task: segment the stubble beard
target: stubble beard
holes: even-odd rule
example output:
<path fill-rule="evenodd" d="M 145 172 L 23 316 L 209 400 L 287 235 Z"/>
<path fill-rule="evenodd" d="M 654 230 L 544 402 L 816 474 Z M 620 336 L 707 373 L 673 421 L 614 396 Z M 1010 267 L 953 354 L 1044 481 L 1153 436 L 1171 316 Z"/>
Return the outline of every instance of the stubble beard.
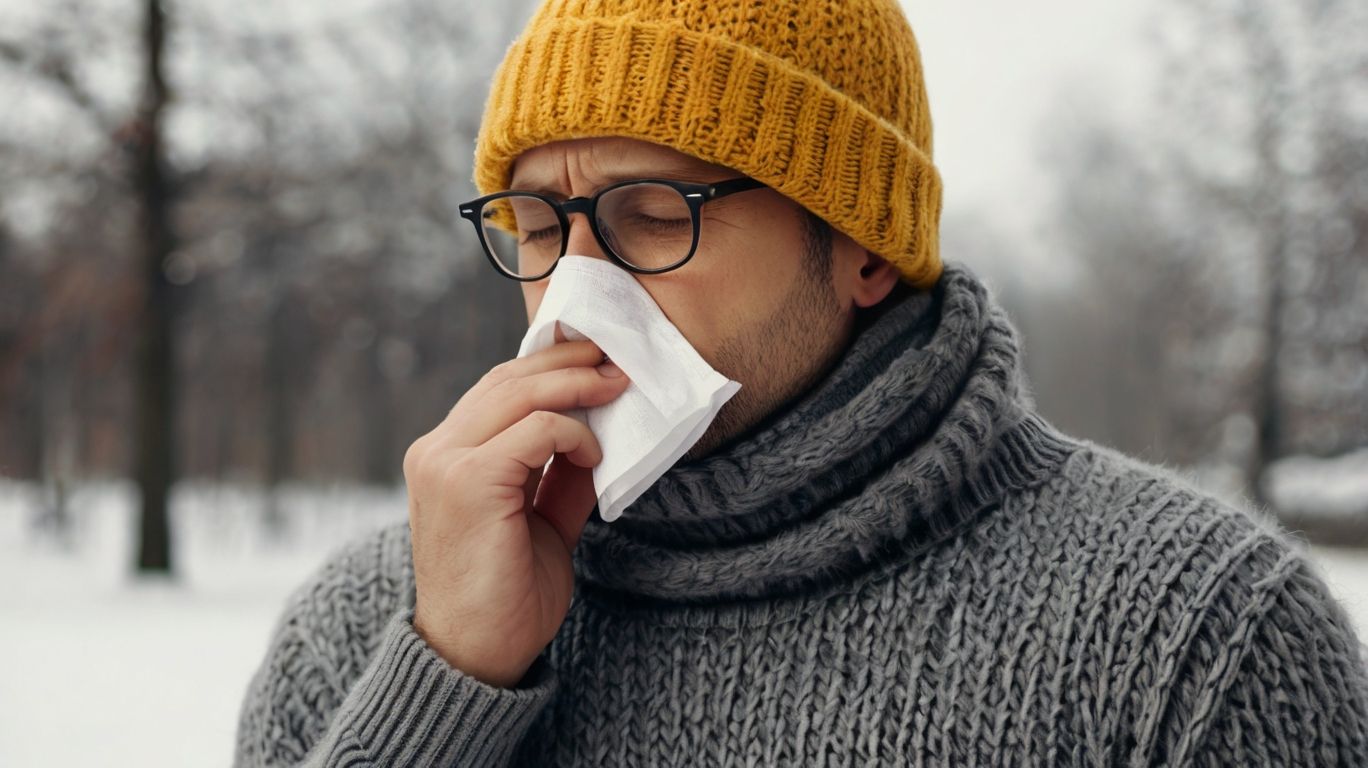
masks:
<path fill-rule="evenodd" d="M 744 385 L 723 406 L 699 440 L 679 459 L 683 463 L 694 461 L 748 432 L 765 418 L 803 394 L 827 374 L 847 340 L 849 328 L 839 306 L 832 283 L 831 232 L 805 213 L 806 235 L 802 269 L 776 310 L 755 327 L 748 328 L 724 341 L 717 349 L 715 369 Z"/>

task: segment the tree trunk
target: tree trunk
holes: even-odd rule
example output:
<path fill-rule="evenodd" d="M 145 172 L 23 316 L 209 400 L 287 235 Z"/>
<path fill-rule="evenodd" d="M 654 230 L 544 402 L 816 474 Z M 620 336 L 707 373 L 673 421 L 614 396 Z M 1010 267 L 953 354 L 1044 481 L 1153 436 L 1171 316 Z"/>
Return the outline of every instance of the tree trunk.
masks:
<path fill-rule="evenodd" d="M 1245 466 L 1246 484 L 1255 503 L 1276 513 L 1269 487 L 1268 465 L 1279 457 L 1283 441 L 1283 405 L 1279 382 L 1282 357 L 1282 329 L 1287 273 L 1287 228 L 1292 224 L 1287 197 L 1292 191 L 1294 181 L 1283 169 L 1277 154 L 1287 119 L 1283 112 L 1289 93 L 1286 61 L 1271 31 L 1274 23 L 1266 10 L 1246 6 L 1235 17 L 1252 62 L 1254 80 L 1258 85 L 1254 107 L 1254 152 L 1259 174 L 1255 180 L 1250 213 L 1260 228 L 1260 262 L 1264 269 L 1266 295 L 1263 316 L 1264 356 L 1254 386 L 1254 417 L 1257 428 L 1257 439 Z"/>
<path fill-rule="evenodd" d="M 295 343 L 293 323 L 298 321 L 291 309 L 295 298 L 290 291 L 282 291 L 270 313 L 265 343 L 264 380 L 266 406 L 263 430 L 266 440 L 266 454 L 263 523 L 271 540 L 277 540 L 286 534 L 286 521 L 280 505 L 279 490 L 283 483 L 294 478 L 296 471 L 294 460 L 295 426 L 292 396 L 299 385 L 291 377 L 299 363 L 299 345 Z"/>
<path fill-rule="evenodd" d="M 170 203 L 163 156 L 161 122 L 168 95 L 162 67 L 165 21 L 161 0 L 146 0 L 144 35 L 144 92 L 140 111 L 135 154 L 135 181 L 141 209 L 141 235 L 145 305 L 139 321 L 137 355 L 137 429 L 136 477 L 141 497 L 141 507 L 137 569 L 144 573 L 169 573 L 173 570 L 167 497 L 174 478 L 173 453 L 174 382 L 173 289 L 163 268 L 173 249 L 169 213 Z"/>

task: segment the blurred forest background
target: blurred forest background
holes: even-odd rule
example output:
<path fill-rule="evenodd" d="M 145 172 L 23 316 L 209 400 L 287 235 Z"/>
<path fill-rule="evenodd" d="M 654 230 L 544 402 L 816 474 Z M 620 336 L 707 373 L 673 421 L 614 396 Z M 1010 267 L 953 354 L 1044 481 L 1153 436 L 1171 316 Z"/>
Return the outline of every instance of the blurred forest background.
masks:
<path fill-rule="evenodd" d="M 138 730 L 117 719 L 147 713 L 149 729 L 187 711 L 219 725 L 208 735 L 186 721 L 184 748 L 202 764 L 202 736 L 228 742 L 237 700 L 284 593 L 337 540 L 367 521 L 403 518 L 402 455 L 491 366 L 514 355 L 527 324 L 518 287 L 493 273 L 454 207 L 469 196 L 474 139 L 492 70 L 534 5 L 530 0 L 347 0 L 277 3 L 218 0 L 0 0 L 0 359 L 0 560 L 7 560 L 3 651 L 8 658 L 65 658 L 64 664 L 17 670 L 9 698 L 0 693 L 0 755 L 68 747 L 59 716 L 37 725 L 21 691 L 41 691 L 56 712 L 89 709 L 60 691 L 87 692 L 91 676 L 124 674 L 97 745 L 124 745 L 147 766 Z M 1144 118 L 1115 118 L 1109 93 L 1080 76 L 1037 97 L 1051 100 L 1040 125 L 1000 125 L 1004 133 L 1030 132 L 1040 163 L 1019 203 L 1001 207 L 956 196 L 956 176 L 947 170 L 942 257 L 968 263 L 991 283 L 1025 335 L 1027 368 L 1043 413 L 1066 430 L 1183 471 L 1218 494 L 1262 506 L 1322 546 L 1368 544 L 1368 45 L 1368 5 L 1359 0 L 1160 0 L 1146 6 L 1143 59 L 1155 86 L 1138 97 Z M 96 551 L 102 574 L 161 573 L 197 591 L 185 601 L 71 577 L 64 564 Z M 971 42 L 927 39 L 912 0 L 904 4 L 922 43 L 934 116 L 955 95 L 936 88 L 937 50 Z M 261 553 L 289 545 L 312 553 L 286 568 Z M 206 566 L 232 547 L 246 554 L 220 573 Z M 204 650 L 220 661 L 217 683 L 205 681 Z M 66 559 L 21 559 L 30 552 L 50 552 Z M 955 142 L 937 127 L 937 150 Z"/>
<path fill-rule="evenodd" d="M 166 499 L 177 480 L 262 487 L 261 519 L 275 529 L 288 525 L 270 491 L 288 483 L 399 484 L 402 453 L 490 366 L 513 355 L 526 322 L 516 286 L 493 275 L 453 208 L 469 195 L 473 142 L 491 70 L 532 4 L 410 0 L 276 6 L 209 0 L 189 2 L 64 0 L 8 8 L 0 36 L 0 190 L 0 473 L 43 489 L 33 525 L 66 536 L 70 488 L 90 478 L 134 478 L 141 492 L 141 567 L 171 569 Z M 1025 333 L 1030 374 L 1045 414 L 1067 429 L 1145 458 L 1187 468 L 1215 489 L 1261 503 L 1319 538 L 1362 540 L 1368 527 L 1368 498 L 1307 498 L 1328 481 L 1293 471 L 1279 484 L 1278 461 L 1337 478 L 1368 471 L 1368 63 L 1363 2 L 1342 0 L 1292 4 L 1169 0 L 1153 14 L 1150 53 L 1159 79 L 1146 124 L 1119 129 L 1089 112 L 1087 92 L 1067 93 L 1039 138 L 1054 176 L 1038 180 L 1051 205 L 1035 243 L 996 235 L 992 211 L 952 209 L 945 215 L 943 256 L 976 265 L 994 285 Z M 1075 265 L 1069 281 L 1042 280 L 1020 268 L 1032 247 Z"/>

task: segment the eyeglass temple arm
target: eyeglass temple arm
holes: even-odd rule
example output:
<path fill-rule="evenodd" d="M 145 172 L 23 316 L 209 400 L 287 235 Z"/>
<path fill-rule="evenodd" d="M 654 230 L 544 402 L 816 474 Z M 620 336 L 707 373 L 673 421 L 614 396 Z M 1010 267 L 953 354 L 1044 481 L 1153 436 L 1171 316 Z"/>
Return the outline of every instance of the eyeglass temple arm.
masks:
<path fill-rule="evenodd" d="M 753 178 L 744 177 L 715 183 L 709 186 L 705 198 L 709 200 L 738 192 L 765 187 L 765 183 Z"/>

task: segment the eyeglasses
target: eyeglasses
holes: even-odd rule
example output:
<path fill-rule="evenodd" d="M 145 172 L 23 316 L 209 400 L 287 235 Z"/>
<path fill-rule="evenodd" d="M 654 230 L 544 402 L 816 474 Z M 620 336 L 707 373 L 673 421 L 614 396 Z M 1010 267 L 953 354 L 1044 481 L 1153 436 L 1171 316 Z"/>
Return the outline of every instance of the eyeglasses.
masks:
<path fill-rule="evenodd" d="M 766 187 L 765 183 L 746 177 L 711 183 L 695 183 L 661 179 L 635 179 L 609 185 L 590 197 L 573 197 L 560 202 L 544 194 L 512 190 L 489 194 L 458 206 L 460 215 L 471 222 L 491 263 L 502 275 L 520 281 L 535 281 L 549 276 L 568 247 L 570 213 L 585 213 L 598 244 L 616 263 L 635 273 L 658 274 L 679 268 L 695 254 L 700 236 L 700 211 L 706 202 L 736 193 Z"/>

